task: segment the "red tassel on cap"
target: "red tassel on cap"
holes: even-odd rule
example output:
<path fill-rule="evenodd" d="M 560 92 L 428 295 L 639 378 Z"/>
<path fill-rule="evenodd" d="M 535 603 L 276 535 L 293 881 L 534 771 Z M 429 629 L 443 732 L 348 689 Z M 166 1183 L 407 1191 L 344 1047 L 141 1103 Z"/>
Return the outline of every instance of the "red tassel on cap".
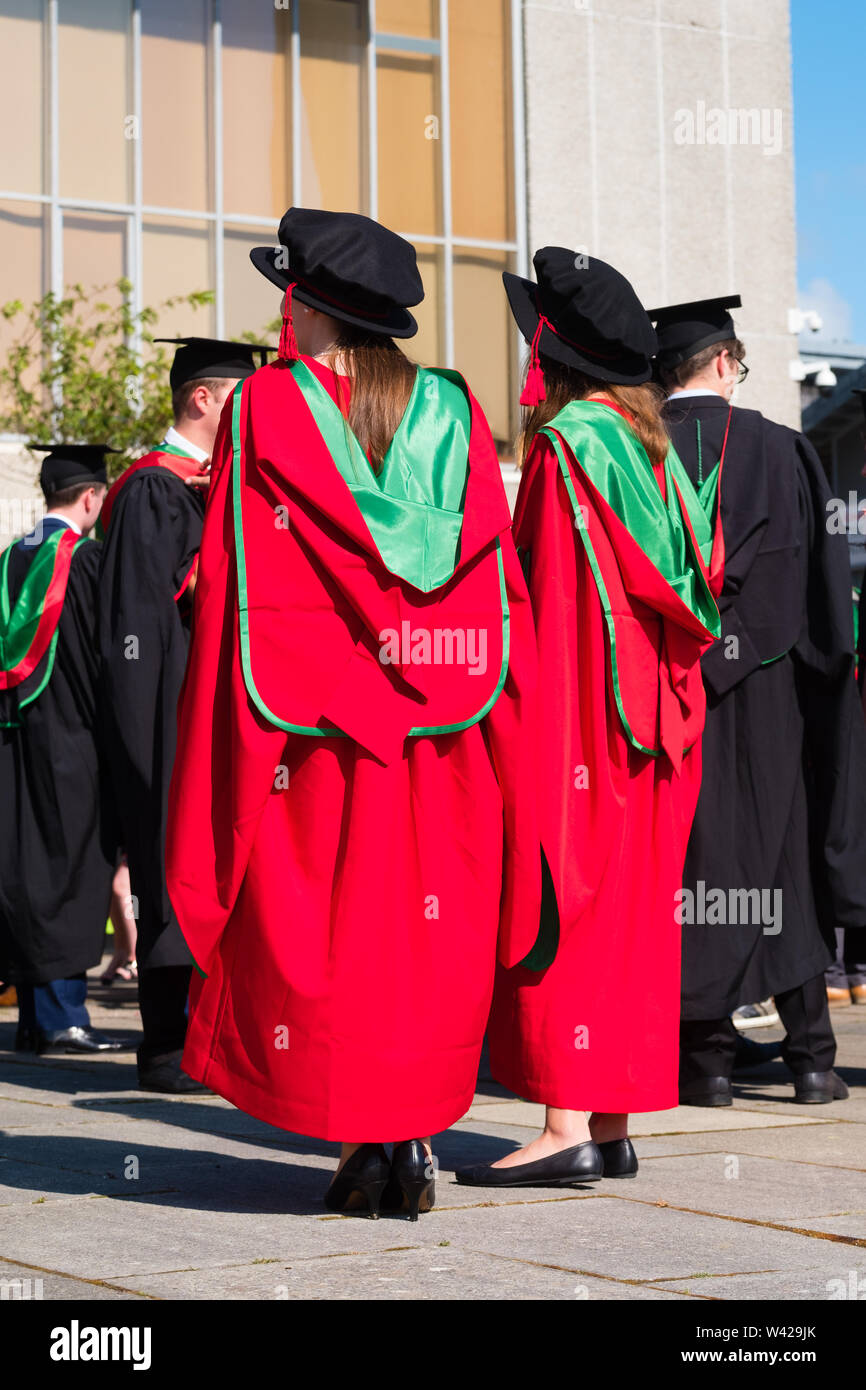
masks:
<path fill-rule="evenodd" d="M 286 289 L 283 312 L 282 324 L 278 350 L 278 361 L 290 361 L 298 359 L 300 355 L 293 325 L 292 302 L 292 290 L 297 282 L 291 282 Z"/>
<path fill-rule="evenodd" d="M 550 326 L 547 319 L 544 315 L 540 315 L 538 324 L 531 344 L 530 361 L 525 384 L 520 399 L 521 406 L 534 407 L 546 399 L 546 391 L 543 371 L 539 359 L 539 341 L 544 325 Z"/>

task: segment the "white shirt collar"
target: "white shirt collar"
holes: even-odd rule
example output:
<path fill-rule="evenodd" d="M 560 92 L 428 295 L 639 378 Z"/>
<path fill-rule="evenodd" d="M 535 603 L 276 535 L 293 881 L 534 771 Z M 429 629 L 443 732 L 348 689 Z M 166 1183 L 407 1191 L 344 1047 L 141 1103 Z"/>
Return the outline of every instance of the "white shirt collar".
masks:
<path fill-rule="evenodd" d="M 172 426 L 167 429 L 163 442 L 183 451 L 187 455 L 199 463 L 205 463 L 209 458 L 208 453 L 182 436 L 178 430 Z"/>
<path fill-rule="evenodd" d="M 61 521 L 70 529 L 80 536 L 83 534 L 80 527 L 74 521 L 64 514 L 56 511 L 48 510 L 43 517 L 43 521 L 49 517 L 53 517 Z"/>
<path fill-rule="evenodd" d="M 725 399 L 720 393 L 716 392 L 709 388 L 691 388 L 689 389 L 679 389 L 675 390 L 668 395 L 667 399 L 701 396 L 712 396 L 717 397 L 721 400 Z"/>

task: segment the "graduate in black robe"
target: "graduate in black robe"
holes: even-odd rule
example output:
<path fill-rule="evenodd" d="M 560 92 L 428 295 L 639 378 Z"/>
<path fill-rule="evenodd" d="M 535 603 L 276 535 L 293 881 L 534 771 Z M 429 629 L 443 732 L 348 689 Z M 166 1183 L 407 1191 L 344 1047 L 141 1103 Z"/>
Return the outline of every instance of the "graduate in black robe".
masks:
<path fill-rule="evenodd" d="M 844 1098 L 848 1091 L 833 1070 L 835 1049 L 823 973 L 835 953 L 834 927 L 866 925 L 866 734 L 856 692 L 849 566 L 846 539 L 828 524 L 830 493 L 819 459 L 805 437 L 754 412 L 729 405 L 745 355 L 729 313 L 737 297 L 653 311 L 659 337 L 658 374 L 669 393 L 663 414 L 675 447 L 716 524 L 715 562 L 723 634 L 701 660 L 709 706 L 703 742 L 703 780 L 684 873 L 680 1102 L 701 1105 L 729 1104 L 737 1036 L 729 1015 L 738 1005 L 772 996 L 787 1032 L 782 1054 L 794 1075 L 796 1100 L 814 1103 Z"/>
<path fill-rule="evenodd" d="M 92 446 L 57 445 L 43 462 L 40 480 L 49 511 L 34 531 L 8 548 L 0 559 L 0 964 L 0 977 L 15 979 L 19 1001 L 18 1050 L 84 1052 L 118 1050 L 124 1044 L 92 1029 L 86 1007 L 86 971 L 101 959 L 117 850 L 116 827 L 99 753 L 96 707 L 98 663 L 94 615 L 100 545 L 86 537 L 97 521 L 106 489 L 105 448 Z"/>
<path fill-rule="evenodd" d="M 255 354 L 268 350 L 216 339 L 179 339 L 170 375 L 175 423 L 162 442 L 131 467 L 112 485 L 102 514 L 105 534 L 99 580 L 99 641 L 102 658 L 102 704 L 109 764 L 118 805 L 138 931 L 137 954 L 143 1039 L 138 1051 L 139 1085 L 144 1089 L 179 1093 L 205 1090 L 180 1070 L 192 960 L 170 903 L 165 883 L 165 833 L 168 793 L 176 745 L 176 709 L 186 665 L 198 551 L 201 539 L 209 460 L 223 404 L 236 382 L 256 370 Z"/>

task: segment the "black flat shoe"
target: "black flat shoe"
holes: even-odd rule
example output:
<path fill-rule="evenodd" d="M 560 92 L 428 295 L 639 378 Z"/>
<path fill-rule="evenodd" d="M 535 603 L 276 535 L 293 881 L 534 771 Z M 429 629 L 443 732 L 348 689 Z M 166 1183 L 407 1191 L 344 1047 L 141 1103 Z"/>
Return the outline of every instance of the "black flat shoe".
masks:
<path fill-rule="evenodd" d="M 435 1167 L 433 1160 L 419 1139 L 395 1143 L 392 1155 L 390 1177 L 382 1199 L 382 1209 L 396 1213 L 407 1212 L 409 1221 L 417 1221 L 419 1213 L 428 1212 L 435 1204 Z"/>
<path fill-rule="evenodd" d="M 811 1072 L 794 1076 L 795 1094 L 794 1098 L 796 1103 L 806 1104 L 827 1103 L 848 1098 L 849 1092 L 845 1083 L 833 1070 L 822 1072 Z"/>
<path fill-rule="evenodd" d="M 679 1104 L 705 1107 L 728 1106 L 733 1104 L 732 1084 L 729 1078 L 722 1076 L 712 1077 L 708 1076 L 692 1082 L 681 1084 L 679 1091 Z"/>
<path fill-rule="evenodd" d="M 89 1027 L 74 1026 L 69 1028 L 45 1034 L 45 1050 L 61 1049 L 68 1053 L 87 1053 L 132 1050 L 133 1046 L 122 1039 L 111 1037 Z"/>
<path fill-rule="evenodd" d="M 602 1156 L 604 1168 L 603 1174 L 604 1178 L 634 1178 L 638 1172 L 638 1159 L 630 1139 L 625 1138 L 620 1140 L 609 1141 L 597 1144 Z"/>
<path fill-rule="evenodd" d="M 488 1187 L 521 1187 L 566 1186 L 597 1181 L 604 1175 L 604 1161 L 598 1145 L 590 1140 L 536 1161 L 508 1167 L 495 1167 L 489 1164 L 476 1165 L 458 1170 L 455 1175 L 458 1182 L 465 1185 Z"/>
<path fill-rule="evenodd" d="M 371 1219 L 378 1219 L 381 1198 L 390 1177 L 391 1167 L 383 1145 L 368 1143 L 360 1146 L 335 1175 L 324 1196 L 324 1202 L 328 1209 L 336 1212 L 353 1211 L 366 1212 Z"/>

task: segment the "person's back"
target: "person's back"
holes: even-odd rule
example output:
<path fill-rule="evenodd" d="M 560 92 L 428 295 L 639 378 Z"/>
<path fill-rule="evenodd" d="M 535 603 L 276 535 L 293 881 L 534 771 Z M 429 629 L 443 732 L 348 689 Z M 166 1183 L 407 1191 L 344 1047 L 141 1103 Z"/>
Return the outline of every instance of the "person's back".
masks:
<path fill-rule="evenodd" d="M 0 779 L 4 788 L 0 817 L 0 973 L 6 976 L 5 961 L 15 974 L 21 1008 L 17 1045 L 24 1050 L 59 1045 L 79 1051 L 104 1050 L 110 1043 L 90 1029 L 86 1011 L 84 972 L 101 959 L 116 853 L 116 828 L 101 755 L 96 707 L 98 664 L 95 623 L 99 546 L 85 535 L 96 521 L 105 491 L 104 449 L 58 445 L 43 464 L 42 481 L 50 511 L 32 534 L 13 544 L 0 559 L 0 631 L 3 660 L 0 675 Z"/>
<path fill-rule="evenodd" d="M 715 524 L 721 636 L 701 661 L 708 699 L 702 788 L 686 861 L 684 884 L 694 911 L 684 914 L 681 1101 L 694 1104 L 729 1104 L 736 1035 L 728 1017 L 736 1007 L 773 996 L 788 1033 L 784 1054 L 794 1074 L 798 1100 L 831 1099 L 845 1092 L 832 1070 L 835 1048 L 822 976 L 835 950 L 834 926 L 860 923 L 866 913 L 866 856 L 860 839 L 866 814 L 866 750 L 853 679 L 853 644 L 847 547 L 828 525 L 829 489 L 819 460 L 805 437 L 730 401 L 745 353 L 726 311 L 731 301 L 663 310 L 659 322 L 661 376 L 670 393 L 663 412 L 672 442 Z M 715 327 L 714 340 L 694 349 L 695 318 Z"/>
<path fill-rule="evenodd" d="M 415 331 L 407 308 L 422 292 L 409 245 L 366 218 L 291 210 L 280 229 L 292 256 L 295 315 L 287 313 L 280 360 L 238 387 L 220 425 L 201 552 L 191 655 L 182 706 L 168 839 L 168 889 L 202 978 L 193 984 L 185 1069 L 251 1114 L 318 1138 L 367 1141 L 327 1198 L 340 1209 L 353 1181 L 376 1207 L 388 1167 L 376 1141 L 414 1139 L 416 1197 L 431 1200 L 421 1141 L 457 1120 L 472 1100 L 497 951 L 510 963 L 531 949 L 537 928 L 540 873 L 530 738 L 524 736 L 534 693 L 534 647 L 528 599 L 510 533 L 510 519 L 492 439 L 482 413 L 458 374 L 414 367 L 390 339 Z"/>

